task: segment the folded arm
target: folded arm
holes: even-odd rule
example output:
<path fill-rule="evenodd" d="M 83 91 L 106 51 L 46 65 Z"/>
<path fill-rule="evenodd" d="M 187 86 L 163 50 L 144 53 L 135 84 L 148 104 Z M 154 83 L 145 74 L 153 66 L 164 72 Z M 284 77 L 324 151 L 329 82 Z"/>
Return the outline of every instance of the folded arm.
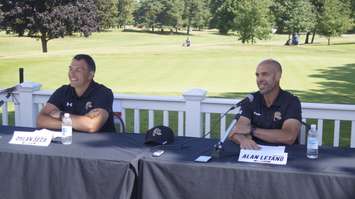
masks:
<path fill-rule="evenodd" d="M 255 128 L 253 136 L 270 143 L 274 143 L 285 144 L 290 145 L 294 143 L 298 136 L 300 129 L 301 124 L 298 120 L 294 119 L 287 119 L 283 124 L 282 129 L 269 129 Z M 232 141 L 240 145 L 241 148 L 246 149 L 257 149 L 259 148 L 256 143 L 252 140 L 251 131 L 252 127 L 248 118 L 241 116 L 238 121 L 236 126 L 231 133 L 229 137 Z"/>
<path fill-rule="evenodd" d="M 294 143 L 298 136 L 300 129 L 301 124 L 298 120 L 294 119 L 287 119 L 286 122 L 285 120 L 281 129 L 266 129 L 256 128 L 254 132 L 254 136 L 260 139 L 270 143 L 277 143 L 290 145 Z"/>
<path fill-rule="evenodd" d="M 99 108 L 95 108 L 88 113 L 84 115 L 75 115 L 71 114 L 72 124 L 73 124 L 73 128 L 77 130 L 91 133 L 96 132 L 101 129 L 101 128 L 105 123 L 109 117 L 109 113 L 105 109 Z M 44 107 L 39 114 L 37 118 L 37 127 L 41 128 L 60 129 L 61 127 L 61 111 L 54 105 L 48 102 Z"/>

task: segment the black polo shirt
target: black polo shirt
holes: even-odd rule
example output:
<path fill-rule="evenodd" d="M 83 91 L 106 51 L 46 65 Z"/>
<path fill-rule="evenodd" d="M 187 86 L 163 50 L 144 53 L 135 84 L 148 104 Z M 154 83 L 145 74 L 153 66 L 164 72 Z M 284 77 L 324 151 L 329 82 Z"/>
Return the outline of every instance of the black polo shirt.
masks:
<path fill-rule="evenodd" d="M 76 93 L 74 88 L 69 85 L 64 85 L 56 90 L 51 96 L 48 102 L 56 106 L 60 110 L 64 112 L 76 115 L 84 115 L 91 111 L 92 109 L 99 108 L 105 109 L 109 114 L 109 116 L 106 122 L 98 132 L 114 132 L 113 113 L 112 109 L 113 99 L 113 94 L 111 90 L 103 85 L 97 83 L 92 81 L 82 96 L 78 97 Z"/>
<path fill-rule="evenodd" d="M 253 93 L 254 99 L 252 103 L 247 103 L 241 107 L 241 111 L 240 115 L 246 117 L 251 121 L 251 125 L 257 128 L 270 129 L 281 129 L 285 120 L 290 119 L 295 119 L 301 122 L 301 104 L 298 98 L 290 93 L 281 89 L 279 93 L 273 104 L 269 107 L 267 107 L 263 95 L 258 92 Z M 261 144 L 269 144 L 255 137 L 252 138 L 256 141 Z M 298 143 L 297 139 L 294 144 Z"/>

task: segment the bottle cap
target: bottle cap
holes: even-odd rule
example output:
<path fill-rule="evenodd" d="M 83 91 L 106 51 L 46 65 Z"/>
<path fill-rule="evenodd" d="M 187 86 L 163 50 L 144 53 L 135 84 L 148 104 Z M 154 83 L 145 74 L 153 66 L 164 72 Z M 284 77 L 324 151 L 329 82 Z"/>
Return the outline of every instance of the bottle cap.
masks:
<path fill-rule="evenodd" d="M 70 115 L 69 113 L 65 113 L 64 116 L 65 117 L 67 118 L 71 116 Z"/>

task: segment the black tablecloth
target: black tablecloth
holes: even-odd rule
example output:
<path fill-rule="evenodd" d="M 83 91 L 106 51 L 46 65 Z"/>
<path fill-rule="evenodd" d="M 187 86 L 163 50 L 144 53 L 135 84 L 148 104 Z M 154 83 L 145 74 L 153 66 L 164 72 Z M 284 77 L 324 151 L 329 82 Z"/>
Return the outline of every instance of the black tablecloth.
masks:
<path fill-rule="evenodd" d="M 192 161 L 201 155 L 209 155 L 217 140 L 194 138 L 178 137 L 174 144 L 162 147 L 166 152 L 160 157 L 152 157 L 151 152 L 161 147 L 150 148 L 144 145 L 144 136 L 137 134 L 123 134 L 101 133 L 94 134 L 82 133 L 74 133 L 72 145 L 64 145 L 57 143 L 51 143 L 49 147 L 39 147 L 8 144 L 14 129 L 10 127 L 0 127 L 0 182 L 0 199 L 25 198 L 41 199 L 72 198 L 98 198 L 102 199 L 117 198 L 128 198 L 136 197 L 146 199 L 173 199 L 216 198 L 220 199 L 253 198 L 310 198 L 314 199 L 321 198 L 355 198 L 355 149 L 321 148 L 319 160 L 310 160 L 305 157 L 305 146 L 286 147 L 289 156 L 287 166 L 270 165 L 238 162 L 239 147 L 233 143 L 227 142 L 221 158 L 213 160 L 207 163 L 196 163 Z"/>
<path fill-rule="evenodd" d="M 355 199 L 355 149 L 325 148 L 321 148 L 319 152 L 319 159 L 315 160 L 307 159 L 305 146 L 293 146 L 285 148 L 288 153 L 288 162 L 286 166 L 270 165 L 238 162 L 239 147 L 231 142 L 226 142 L 224 151 L 221 158 L 213 160 L 207 163 L 196 163 L 192 161 L 200 155 L 209 155 L 213 145 L 216 141 L 197 138 L 187 142 L 183 148 L 179 147 L 171 147 L 165 148 L 165 154 L 158 158 L 146 156 L 140 160 L 139 175 L 140 198 L 147 199 L 209 199 L 266 198 L 273 198 L 318 199 L 343 199 L 347 198 L 351 199 Z M 182 143 L 188 138 L 177 139 L 177 146 Z"/>
<path fill-rule="evenodd" d="M 64 145 L 57 143 L 51 143 L 49 147 L 40 147 L 8 144 L 13 134 L 14 128 L 10 127 L 0 127 L 0 199 L 20 199 L 24 198 L 29 199 L 63 199 L 87 199 L 96 198 L 101 199 L 120 198 L 129 199 L 134 193 L 135 182 L 138 171 L 138 161 L 144 153 L 143 140 L 142 136 L 134 134 L 124 134 L 102 133 L 93 134 L 83 133 L 73 133 L 73 143 L 70 145 Z M 27 128 L 16 128 L 16 130 L 34 130 Z"/>

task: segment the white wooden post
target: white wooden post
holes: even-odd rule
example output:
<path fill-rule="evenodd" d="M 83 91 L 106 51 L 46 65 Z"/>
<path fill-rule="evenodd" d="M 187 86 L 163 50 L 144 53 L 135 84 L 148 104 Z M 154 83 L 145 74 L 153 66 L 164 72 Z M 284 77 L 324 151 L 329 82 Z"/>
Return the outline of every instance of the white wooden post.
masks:
<path fill-rule="evenodd" d="M 183 93 L 183 96 L 186 102 L 185 104 L 186 118 L 186 127 L 185 125 L 186 131 L 185 136 L 197 137 L 201 137 L 202 133 L 202 128 L 201 107 L 201 101 L 205 99 L 207 94 L 207 91 L 202 89 L 192 89 Z"/>
<path fill-rule="evenodd" d="M 35 127 L 36 117 L 38 113 L 38 107 L 33 101 L 33 92 L 40 90 L 41 86 L 41 84 L 33 82 L 24 82 L 18 86 L 18 103 L 18 108 L 15 113 L 16 114 L 15 119 L 15 125 L 18 126 L 31 127 Z"/>

